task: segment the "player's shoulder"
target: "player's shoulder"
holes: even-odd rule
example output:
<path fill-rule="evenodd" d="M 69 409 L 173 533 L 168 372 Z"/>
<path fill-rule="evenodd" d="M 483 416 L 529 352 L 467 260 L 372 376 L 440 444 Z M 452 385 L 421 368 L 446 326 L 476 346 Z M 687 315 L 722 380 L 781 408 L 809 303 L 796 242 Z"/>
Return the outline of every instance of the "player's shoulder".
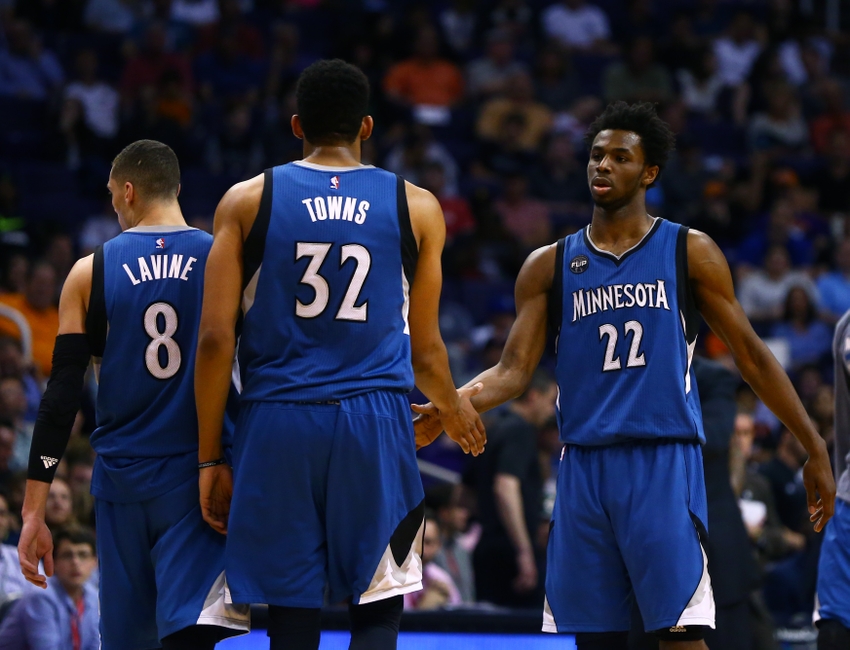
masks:
<path fill-rule="evenodd" d="M 253 208 L 255 212 L 261 201 L 266 181 L 266 173 L 261 173 L 247 180 L 235 184 L 229 188 L 222 198 L 218 208 L 240 211 Z"/>

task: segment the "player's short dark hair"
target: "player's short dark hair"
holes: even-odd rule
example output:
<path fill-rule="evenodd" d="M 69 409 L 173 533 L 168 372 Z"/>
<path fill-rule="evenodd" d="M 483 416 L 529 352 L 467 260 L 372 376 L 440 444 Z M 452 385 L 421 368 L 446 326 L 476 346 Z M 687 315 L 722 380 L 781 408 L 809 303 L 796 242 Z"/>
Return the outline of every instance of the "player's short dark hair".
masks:
<path fill-rule="evenodd" d="M 610 103 L 589 127 L 584 137 L 588 150 L 597 136 L 603 130 L 619 130 L 635 132 L 640 138 L 646 164 L 664 169 L 670 154 L 675 147 L 675 136 L 669 125 L 658 116 L 654 105 L 648 102 L 629 103 L 622 101 Z"/>
<path fill-rule="evenodd" d="M 67 541 L 74 545 L 85 544 L 89 546 L 94 554 L 96 554 L 96 538 L 94 533 L 90 528 L 80 525 L 74 525 L 61 528 L 53 533 L 54 551 L 54 560 L 56 557 L 61 541 Z"/>
<path fill-rule="evenodd" d="M 297 111 L 305 137 L 312 144 L 323 145 L 354 142 L 360 131 L 362 120 L 368 113 L 369 95 L 369 82 L 366 76 L 359 68 L 340 59 L 317 61 L 305 69 L 299 77 L 296 88 Z"/>
<path fill-rule="evenodd" d="M 167 144 L 153 140 L 138 140 L 124 148 L 113 161 L 111 175 L 117 182 L 131 182 L 143 199 L 173 200 L 177 198 L 180 184 L 180 168 L 176 154 Z"/>

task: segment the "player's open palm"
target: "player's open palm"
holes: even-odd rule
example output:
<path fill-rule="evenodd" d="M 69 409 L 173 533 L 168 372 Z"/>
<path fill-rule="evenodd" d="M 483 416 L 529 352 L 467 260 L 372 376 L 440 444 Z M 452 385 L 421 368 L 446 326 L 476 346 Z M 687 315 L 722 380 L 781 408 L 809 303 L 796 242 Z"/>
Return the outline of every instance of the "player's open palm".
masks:
<path fill-rule="evenodd" d="M 810 456 L 803 468 L 803 479 L 806 490 L 810 519 L 814 524 L 814 531 L 820 532 L 834 513 L 836 487 L 829 457 L 824 446 L 823 452 Z"/>
<path fill-rule="evenodd" d="M 27 581 L 46 590 L 47 584 L 47 577 L 53 576 L 53 541 L 51 533 L 43 519 L 32 518 L 24 521 L 18 546 L 19 559 L 22 572 Z M 39 573 L 39 563 L 42 559 L 46 576 Z"/>
<path fill-rule="evenodd" d="M 200 469 L 199 485 L 200 489 L 200 502 L 204 520 L 215 530 L 222 534 L 227 534 L 227 527 L 233 488 L 232 470 L 227 464 Z"/>
<path fill-rule="evenodd" d="M 464 452 L 476 455 L 483 453 L 486 442 L 486 431 L 480 416 L 472 405 L 470 399 L 483 390 L 483 383 L 478 383 L 458 389 L 459 407 L 453 412 L 441 412 L 431 403 L 423 405 L 411 405 L 411 409 L 420 415 L 414 420 L 414 427 L 417 449 L 426 446 L 432 442 L 445 430 L 448 436 L 460 446 Z"/>

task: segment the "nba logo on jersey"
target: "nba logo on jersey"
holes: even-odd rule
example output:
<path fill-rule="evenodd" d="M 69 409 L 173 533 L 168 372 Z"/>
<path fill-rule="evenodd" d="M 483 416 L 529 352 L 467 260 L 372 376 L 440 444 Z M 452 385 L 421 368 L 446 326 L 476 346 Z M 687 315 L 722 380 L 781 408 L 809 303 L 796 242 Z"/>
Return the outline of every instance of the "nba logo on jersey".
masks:
<path fill-rule="evenodd" d="M 158 238 L 155 243 L 156 245 L 156 249 L 165 249 L 165 242 L 164 238 Z"/>
<path fill-rule="evenodd" d="M 338 177 L 337 175 L 331 177 L 330 182 L 330 188 L 334 190 L 338 190 L 340 185 L 339 175 Z"/>

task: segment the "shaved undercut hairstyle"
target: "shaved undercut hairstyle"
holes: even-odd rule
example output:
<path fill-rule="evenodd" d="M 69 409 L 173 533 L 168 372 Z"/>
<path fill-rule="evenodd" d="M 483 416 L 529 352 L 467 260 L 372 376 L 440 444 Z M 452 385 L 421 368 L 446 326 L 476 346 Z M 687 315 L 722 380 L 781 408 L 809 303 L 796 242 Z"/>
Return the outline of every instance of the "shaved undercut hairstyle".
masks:
<path fill-rule="evenodd" d="M 659 176 L 675 146 L 675 136 L 668 124 L 659 117 L 653 104 L 647 102 L 629 103 L 622 101 L 610 103 L 602 114 L 591 124 L 585 135 L 585 142 L 589 150 L 599 132 L 606 130 L 621 130 L 636 133 L 640 138 L 646 164 L 659 167 Z"/>
<path fill-rule="evenodd" d="M 299 77 L 296 88 L 297 111 L 306 140 L 315 145 L 352 144 L 360 132 L 362 120 L 368 113 L 369 95 L 370 91 L 368 78 L 359 68 L 340 59 L 317 61 L 305 69 Z"/>
<path fill-rule="evenodd" d="M 166 144 L 152 140 L 139 140 L 125 147 L 116 157 L 113 162 L 111 176 L 120 183 L 130 182 L 144 200 L 176 200 L 179 191 L 180 181 L 180 170 L 178 160 L 173 150 Z"/>

